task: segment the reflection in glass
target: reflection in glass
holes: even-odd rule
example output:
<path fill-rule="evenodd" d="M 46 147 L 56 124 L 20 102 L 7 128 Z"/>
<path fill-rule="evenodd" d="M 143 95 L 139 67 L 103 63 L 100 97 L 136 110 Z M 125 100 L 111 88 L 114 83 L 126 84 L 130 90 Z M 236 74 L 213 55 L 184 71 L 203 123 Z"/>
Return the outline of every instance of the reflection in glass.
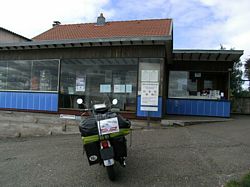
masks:
<path fill-rule="evenodd" d="M 115 106 L 121 109 L 119 110 L 130 110 L 135 111 L 136 107 L 137 73 L 137 59 L 72 59 L 68 60 L 62 60 L 61 72 L 60 93 L 60 107 L 63 108 L 76 109 L 80 107 L 76 104 L 76 99 L 80 97 L 84 100 L 85 105 L 90 106 L 91 100 L 94 96 L 105 95 L 109 96 L 110 102 L 114 98 L 118 98 L 118 104 Z M 84 77 L 83 81 L 84 89 L 80 90 L 76 87 L 79 86 L 79 82 L 76 81 Z"/>
<path fill-rule="evenodd" d="M 21 90 L 30 91 L 57 91 L 58 87 L 58 78 L 59 60 L 50 60 L 30 61 L 19 60 L 17 61 L 4 61 L 0 62 L 0 90 L 17 91 L 23 91 Z"/>

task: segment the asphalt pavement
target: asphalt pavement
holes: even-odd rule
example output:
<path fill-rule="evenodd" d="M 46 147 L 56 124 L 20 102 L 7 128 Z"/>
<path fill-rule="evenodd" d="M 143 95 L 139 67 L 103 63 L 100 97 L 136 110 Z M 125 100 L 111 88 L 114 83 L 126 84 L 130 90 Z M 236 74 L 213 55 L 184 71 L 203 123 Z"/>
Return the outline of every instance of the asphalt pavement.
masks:
<path fill-rule="evenodd" d="M 85 155 L 83 155 L 82 143 L 79 134 L 71 135 L 63 135 L 39 137 L 13 138 L 0 138 L 0 186 L 89 186 L 183 186 L 205 186 L 214 187 L 223 186 L 226 181 L 240 177 L 250 171 L 250 116 L 233 116 L 234 120 L 224 122 L 203 124 L 181 127 L 159 128 L 146 128 L 134 130 L 132 136 L 132 146 L 128 148 L 127 168 L 122 168 L 118 165 L 116 166 L 117 180 L 114 182 L 109 181 L 104 167 L 97 165 L 89 166 Z M 130 136 L 128 136 L 128 146 L 130 143 Z"/>

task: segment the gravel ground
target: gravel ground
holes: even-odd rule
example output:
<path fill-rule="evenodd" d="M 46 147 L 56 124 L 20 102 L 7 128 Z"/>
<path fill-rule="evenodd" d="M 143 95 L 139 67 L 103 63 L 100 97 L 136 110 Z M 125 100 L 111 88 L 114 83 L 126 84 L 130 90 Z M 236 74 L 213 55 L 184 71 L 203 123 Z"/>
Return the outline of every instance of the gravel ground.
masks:
<path fill-rule="evenodd" d="M 137 130 L 133 131 L 132 140 L 132 146 L 128 148 L 127 168 L 116 167 L 117 179 L 114 183 L 108 180 L 105 168 L 99 165 L 89 166 L 85 155 L 82 155 L 82 147 L 80 135 L 67 135 L 25 138 L 18 138 L 0 139 L 0 186 L 183 186 L 222 186 L 226 181 L 237 178 L 242 176 L 250 170 L 250 116 L 233 116 L 234 120 L 228 122 L 203 124 L 184 127 L 175 127 L 163 129 L 151 129 Z M 130 142 L 128 135 L 128 145 Z"/>

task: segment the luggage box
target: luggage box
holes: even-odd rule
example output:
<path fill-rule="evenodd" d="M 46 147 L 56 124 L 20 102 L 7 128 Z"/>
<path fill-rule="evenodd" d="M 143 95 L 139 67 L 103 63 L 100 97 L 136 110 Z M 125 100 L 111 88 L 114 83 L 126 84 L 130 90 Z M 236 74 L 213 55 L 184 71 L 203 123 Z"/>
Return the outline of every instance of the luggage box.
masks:
<path fill-rule="evenodd" d="M 89 165 L 93 165 L 94 164 L 99 163 L 101 162 L 100 149 L 99 141 L 90 143 L 84 145 L 84 147 L 86 154 L 89 164 Z"/>
<path fill-rule="evenodd" d="M 124 136 L 120 136 L 122 137 L 115 137 L 111 139 L 110 139 L 112 147 L 113 145 L 115 155 L 115 159 L 117 160 L 121 157 L 127 157 L 127 145 L 126 140 Z"/>

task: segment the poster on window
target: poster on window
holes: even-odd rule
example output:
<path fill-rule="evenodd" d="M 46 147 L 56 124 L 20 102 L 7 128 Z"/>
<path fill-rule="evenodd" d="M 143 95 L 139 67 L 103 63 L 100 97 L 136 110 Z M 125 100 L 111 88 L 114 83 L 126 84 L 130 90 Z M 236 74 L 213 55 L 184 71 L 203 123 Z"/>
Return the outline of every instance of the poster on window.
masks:
<path fill-rule="evenodd" d="M 115 84 L 114 87 L 114 93 L 125 93 L 125 85 L 123 84 Z"/>
<path fill-rule="evenodd" d="M 76 80 L 76 91 L 79 91 L 84 92 L 85 90 L 86 77 L 77 77 Z"/>
<path fill-rule="evenodd" d="M 158 106 L 158 102 L 159 88 L 159 83 L 146 82 L 142 82 L 141 87 L 141 105 L 146 106 Z"/>
<path fill-rule="evenodd" d="M 100 93 L 111 93 L 111 85 L 109 84 L 100 84 Z"/>

